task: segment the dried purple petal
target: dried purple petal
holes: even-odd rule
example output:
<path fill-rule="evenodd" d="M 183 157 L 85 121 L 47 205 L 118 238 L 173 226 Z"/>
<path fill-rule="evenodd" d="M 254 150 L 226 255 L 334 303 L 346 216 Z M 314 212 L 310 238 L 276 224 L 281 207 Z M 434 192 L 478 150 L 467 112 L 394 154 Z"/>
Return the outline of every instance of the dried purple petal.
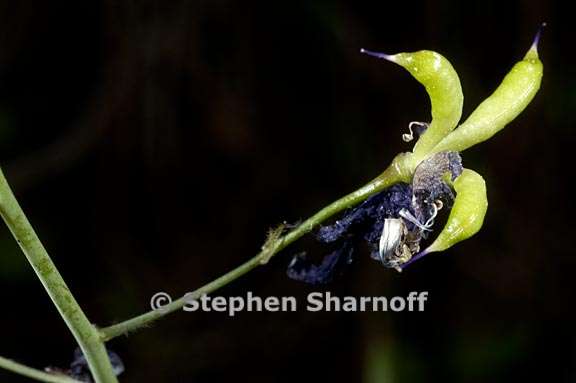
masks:
<path fill-rule="evenodd" d="M 359 232 L 366 233 L 365 239 L 371 243 L 377 243 L 385 218 L 390 217 L 398 217 L 400 210 L 405 209 L 412 210 L 411 206 L 412 190 L 410 185 L 404 183 L 400 183 L 390 187 L 387 189 L 372 196 L 358 206 L 346 212 L 343 217 L 332 225 L 321 227 L 317 234 L 317 239 L 322 242 L 329 243 L 336 241 Z"/>
<path fill-rule="evenodd" d="M 77 347 L 74 353 L 74 358 L 72 364 L 71 362 L 69 373 L 71 377 L 77 380 L 84 382 L 93 382 L 92 376 L 89 369 L 87 361 L 81 349 Z M 113 351 L 107 350 L 108 356 L 110 360 L 114 374 L 118 376 L 124 372 L 125 367 L 120 357 Z"/>
<path fill-rule="evenodd" d="M 398 183 L 372 196 L 356 207 L 345 212 L 343 216 L 332 225 L 324 226 L 318 230 L 317 239 L 324 243 L 335 243 L 341 241 L 342 245 L 338 250 L 325 257 L 320 265 L 312 265 L 303 254 L 295 256 L 288 268 L 288 274 L 291 278 L 313 284 L 327 283 L 352 260 L 353 244 L 362 239 L 370 245 L 372 258 L 380 261 L 384 266 L 400 270 L 404 264 L 409 263 L 411 258 L 420 251 L 420 243 L 431 230 L 438 211 L 444 206 L 450 208 L 454 198 L 453 190 L 446 182 L 444 176 L 449 175 L 453 180 L 460 175 L 463 169 L 460 155 L 456 152 L 440 152 L 421 162 L 414 172 L 412 184 Z M 401 224 L 385 226 L 386 219 L 394 219 Z M 381 238 L 386 242 L 382 251 Z M 383 232 L 383 230 L 396 230 L 397 232 Z"/>
<path fill-rule="evenodd" d="M 320 265 L 314 265 L 309 262 L 304 254 L 295 255 L 288 268 L 287 274 L 290 278 L 312 284 L 322 284 L 330 282 L 346 266 L 351 263 L 354 245 L 359 239 L 365 240 L 372 248 L 372 257 L 378 260 L 378 247 L 385 219 L 389 217 L 398 217 L 401 210 L 405 209 L 411 211 L 412 189 L 409 184 L 399 183 L 369 198 L 358 206 L 348 211 L 332 225 L 321 227 L 318 232 L 317 238 L 320 242 L 331 243 L 343 241 L 339 249 L 324 258 Z M 413 224 L 408 223 L 412 229 Z"/>
<path fill-rule="evenodd" d="M 352 258 L 354 247 L 351 242 L 347 241 L 340 248 L 324 258 L 319 265 L 311 264 L 304 253 L 299 254 L 294 256 L 288 268 L 287 273 L 290 278 L 296 280 L 315 285 L 328 283 L 334 279 L 344 268 L 352 262 Z"/>

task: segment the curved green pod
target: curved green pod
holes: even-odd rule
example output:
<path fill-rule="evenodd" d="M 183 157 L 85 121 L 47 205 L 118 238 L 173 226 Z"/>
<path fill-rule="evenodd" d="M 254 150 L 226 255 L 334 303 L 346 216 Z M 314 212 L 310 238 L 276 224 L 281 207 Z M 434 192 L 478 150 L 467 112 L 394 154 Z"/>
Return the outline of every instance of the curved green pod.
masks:
<path fill-rule="evenodd" d="M 361 52 L 396 63 L 409 71 L 412 76 L 425 87 L 431 102 L 432 120 L 429 127 L 421 136 L 415 146 L 413 151 L 417 159 L 424 156 L 451 131 L 455 128 L 461 117 L 463 102 L 462 89 L 458 75 L 448 60 L 440 54 L 436 52 L 425 50 L 409 53 L 400 53 L 392 55 L 369 51 L 362 49 Z"/>
<path fill-rule="evenodd" d="M 454 188 L 457 194 L 447 222 L 445 226 L 434 242 L 424 251 L 424 254 L 446 250 L 455 244 L 472 236 L 478 232 L 482 226 L 488 205 L 485 181 L 481 175 L 469 169 L 464 169 L 462 173 L 454 182 Z"/>
<path fill-rule="evenodd" d="M 521 61 L 516 63 L 493 94 L 480 104 L 464 123 L 448 135 L 434 148 L 432 152 L 453 151 L 461 151 L 490 138 L 503 128 L 523 111 L 533 98 L 540 87 L 543 73 L 543 65 L 539 58 L 537 48 L 539 35 L 538 34 L 531 47 Z"/>

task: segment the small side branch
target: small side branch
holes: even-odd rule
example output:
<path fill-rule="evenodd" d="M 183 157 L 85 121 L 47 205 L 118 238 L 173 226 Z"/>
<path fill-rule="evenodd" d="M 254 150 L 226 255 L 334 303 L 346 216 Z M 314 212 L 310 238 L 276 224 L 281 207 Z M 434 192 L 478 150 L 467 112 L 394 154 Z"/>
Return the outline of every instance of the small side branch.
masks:
<path fill-rule="evenodd" d="M 286 234 L 282 236 L 283 227 L 278 228 L 271 231 L 260 253 L 234 269 L 216 279 L 157 310 L 153 310 L 114 325 L 100 329 L 102 341 L 108 341 L 114 338 L 150 325 L 153 322 L 183 308 L 191 300 L 198 299 L 204 295 L 209 294 L 230 283 L 258 266 L 266 264 L 270 259 L 283 249 L 314 229 L 323 222 L 340 211 L 351 207 L 363 201 L 372 195 L 400 181 L 406 181 L 406 166 L 404 162 L 405 157 L 397 157 L 392 164 L 378 177 L 361 188 L 341 198 L 327 206 Z"/>
<path fill-rule="evenodd" d="M 49 383 L 81 383 L 81 382 L 71 378 L 64 375 L 60 375 L 52 374 L 30 367 L 0 356 L 0 368 L 4 369 L 29 378 L 33 379 L 37 381 Z"/>

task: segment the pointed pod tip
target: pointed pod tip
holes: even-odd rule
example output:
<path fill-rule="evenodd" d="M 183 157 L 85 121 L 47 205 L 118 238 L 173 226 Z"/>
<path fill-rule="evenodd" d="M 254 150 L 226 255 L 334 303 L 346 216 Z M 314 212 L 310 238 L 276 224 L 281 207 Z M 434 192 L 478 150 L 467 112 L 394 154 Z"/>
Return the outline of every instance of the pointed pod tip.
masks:
<path fill-rule="evenodd" d="M 539 43 L 542 33 L 543 29 L 547 26 L 547 23 L 546 22 L 542 22 L 538 29 L 536 34 L 534 38 L 531 46 L 529 52 L 532 51 L 533 51 L 537 53 L 537 51 Z"/>
<path fill-rule="evenodd" d="M 361 48 L 360 51 L 360 53 L 366 54 L 374 57 L 384 59 L 388 61 L 394 62 L 396 61 L 394 55 L 389 55 L 384 53 L 367 50 L 363 48 Z"/>

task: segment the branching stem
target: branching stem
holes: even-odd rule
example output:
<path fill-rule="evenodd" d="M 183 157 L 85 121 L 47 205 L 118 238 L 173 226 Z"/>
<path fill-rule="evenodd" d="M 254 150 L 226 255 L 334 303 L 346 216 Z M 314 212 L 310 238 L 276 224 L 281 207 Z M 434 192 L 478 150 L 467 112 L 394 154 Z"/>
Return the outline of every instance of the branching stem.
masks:
<path fill-rule="evenodd" d="M 113 372 L 105 346 L 100 337 L 97 329 L 89 321 L 72 294 L 18 203 L 1 169 L 0 170 L 0 214 L 7 225 L 50 297 L 65 322 L 84 353 L 95 381 L 99 383 L 116 383 L 117 379 Z"/>

